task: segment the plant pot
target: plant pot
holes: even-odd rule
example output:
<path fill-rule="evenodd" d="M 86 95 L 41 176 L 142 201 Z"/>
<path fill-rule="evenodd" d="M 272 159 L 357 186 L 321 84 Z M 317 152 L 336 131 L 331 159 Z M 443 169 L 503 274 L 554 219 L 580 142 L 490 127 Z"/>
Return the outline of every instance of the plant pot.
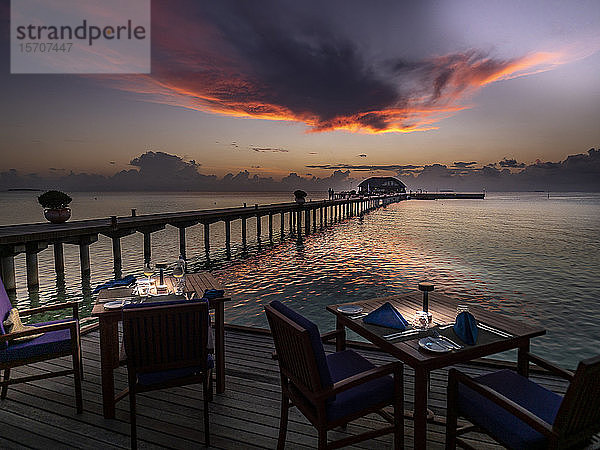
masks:
<path fill-rule="evenodd" d="M 50 208 L 44 210 L 44 216 L 49 222 L 57 224 L 66 222 L 71 216 L 71 209 L 67 207 L 67 208 L 50 209 Z"/>
<path fill-rule="evenodd" d="M 303 197 L 295 197 L 295 199 L 296 203 L 300 204 L 304 204 L 305 202 L 305 198 Z"/>

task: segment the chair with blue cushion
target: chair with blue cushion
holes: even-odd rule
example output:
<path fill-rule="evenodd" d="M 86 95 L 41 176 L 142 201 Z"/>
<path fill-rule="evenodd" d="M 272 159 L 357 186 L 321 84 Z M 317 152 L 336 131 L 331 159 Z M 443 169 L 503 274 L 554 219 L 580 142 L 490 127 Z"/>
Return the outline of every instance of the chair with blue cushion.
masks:
<path fill-rule="evenodd" d="M 506 447 L 513 449 L 536 449 L 583 448 L 594 434 L 600 432 L 600 355 L 580 362 L 575 374 L 560 368 L 537 356 L 528 353 L 528 360 L 569 381 L 569 386 L 564 397 L 554 393 L 528 379 L 510 370 L 503 370 L 473 378 L 452 368 L 449 373 L 446 442 L 446 448 L 454 449 L 457 443 L 466 448 L 472 448 L 457 436 L 473 430 L 482 430 Z M 466 417 L 473 425 L 457 429 L 457 416 Z"/>
<path fill-rule="evenodd" d="M 275 346 L 281 377 L 282 398 L 278 448 L 283 449 L 285 444 L 289 407 L 296 406 L 318 431 L 318 445 L 320 449 L 342 447 L 387 434 L 394 433 L 394 448 L 402 448 L 404 436 L 403 409 L 403 368 L 401 363 L 397 362 L 377 367 L 351 349 L 326 355 L 323 348 L 322 339 L 315 324 L 278 301 L 274 301 L 265 307 Z M 387 420 L 391 425 L 327 443 L 327 431 L 372 413 L 377 413 Z M 393 405 L 393 417 L 382 408 Z"/>
<path fill-rule="evenodd" d="M 211 370 L 214 365 L 213 359 L 208 350 L 208 327 L 209 319 L 207 302 L 202 300 L 191 300 L 180 302 L 168 302 L 158 305 L 127 305 L 123 310 L 123 332 L 127 363 L 130 406 L 131 438 L 132 449 L 137 447 L 136 416 L 136 393 L 192 384 L 202 383 L 203 387 L 205 443 L 210 446 L 208 402 L 211 396 L 208 390 L 212 388 L 211 379 Z"/>
<path fill-rule="evenodd" d="M 36 328 L 30 330 L 7 333 L 3 324 L 13 308 L 1 279 L 0 280 L 0 370 L 4 370 L 4 377 L 0 382 L 1 390 L 0 399 L 6 399 L 9 385 L 42 379 L 73 374 L 74 378 L 77 414 L 83 411 L 81 381 L 83 377 L 78 311 L 79 303 L 75 301 L 18 311 L 20 317 L 29 317 L 33 315 L 71 308 L 73 318 L 28 324 Z M 33 363 L 58 358 L 65 356 L 72 356 L 72 369 L 70 369 L 11 379 L 11 369 Z M 39 334 L 43 335 L 27 340 L 17 340 L 21 338 Z"/>

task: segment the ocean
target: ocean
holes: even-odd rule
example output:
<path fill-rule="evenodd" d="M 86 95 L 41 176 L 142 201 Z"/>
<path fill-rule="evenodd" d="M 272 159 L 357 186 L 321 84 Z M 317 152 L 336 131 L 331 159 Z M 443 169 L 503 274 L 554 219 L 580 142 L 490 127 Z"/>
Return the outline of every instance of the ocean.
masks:
<path fill-rule="evenodd" d="M 548 335 L 532 340 L 532 351 L 566 367 L 574 367 L 579 360 L 597 354 L 600 340 L 600 193 L 490 193 L 484 200 L 405 201 L 375 210 L 361 218 L 352 218 L 306 238 L 301 245 L 290 239 L 280 242 L 278 216 L 274 217 L 274 240 L 270 244 L 264 224 L 260 249 L 257 243 L 254 220 L 248 220 L 249 254 L 242 256 L 239 221 L 232 223 L 233 261 L 225 260 L 223 225 L 211 225 L 211 269 L 233 299 L 226 307 L 226 322 L 267 328 L 262 306 L 275 299 L 286 302 L 316 322 L 323 332 L 334 328 L 334 317 L 325 311 L 325 305 L 415 291 L 420 280 L 429 280 L 440 293 L 545 327 Z M 72 220 L 130 214 L 133 207 L 138 214 L 184 211 L 292 201 L 292 195 L 287 193 L 73 193 Z M 26 286 L 24 254 L 16 257 L 18 305 L 24 307 L 70 298 L 84 299 L 83 316 L 89 315 L 94 298 L 82 295 L 77 246 L 65 245 L 65 288 L 56 287 L 51 246 L 39 254 L 40 291 L 29 296 Z M 0 225 L 45 221 L 36 199 L 40 192 L 0 192 Z M 101 236 L 91 247 L 92 287 L 112 277 L 111 240 Z M 174 262 L 178 256 L 177 228 L 169 227 L 152 235 L 153 262 Z M 137 233 L 122 239 L 123 273 L 141 275 L 143 264 L 143 236 Z M 201 225 L 187 229 L 188 263 L 193 270 L 206 269 Z M 309 199 L 323 199 L 327 193 L 309 193 Z"/>

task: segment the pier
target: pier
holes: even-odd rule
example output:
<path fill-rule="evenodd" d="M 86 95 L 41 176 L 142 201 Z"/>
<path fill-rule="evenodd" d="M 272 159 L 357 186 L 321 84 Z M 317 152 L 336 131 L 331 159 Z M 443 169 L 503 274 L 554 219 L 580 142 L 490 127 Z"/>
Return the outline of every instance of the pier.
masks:
<path fill-rule="evenodd" d="M 58 281 L 64 278 L 64 245 L 75 245 L 79 247 L 79 258 L 82 281 L 90 278 L 90 245 L 98 241 L 98 236 L 102 235 L 112 239 L 113 270 L 115 279 L 122 278 L 122 257 L 121 238 L 136 233 L 143 233 L 144 262 L 150 261 L 152 253 L 152 233 L 162 230 L 168 225 L 178 229 L 179 253 L 186 259 L 186 229 L 200 224 L 203 228 L 205 257 L 210 261 L 211 245 L 211 227 L 222 221 L 224 227 L 226 259 L 231 259 L 231 221 L 241 221 L 241 234 L 242 250 L 247 252 L 247 221 L 256 220 L 256 237 L 260 247 L 262 239 L 268 239 L 271 244 L 274 240 L 273 217 L 279 214 L 280 222 L 279 236 L 282 242 L 286 237 L 285 225 L 288 224 L 287 235 L 301 242 L 304 237 L 323 229 L 337 222 L 367 213 L 372 210 L 407 198 L 406 194 L 395 194 L 330 200 L 310 201 L 301 204 L 294 202 L 264 205 L 258 205 L 208 210 L 142 215 L 137 215 L 135 209 L 130 216 L 92 219 L 68 222 L 61 224 L 41 223 L 5 226 L 0 227 L 0 258 L 2 279 L 9 295 L 13 298 L 16 291 L 15 256 L 24 253 L 28 288 L 34 291 L 39 285 L 38 254 L 52 246 L 54 257 L 54 267 Z M 263 237 L 262 221 L 266 222 L 267 230 Z"/>
<path fill-rule="evenodd" d="M 485 199 L 485 193 L 466 193 L 444 192 L 431 193 L 423 192 L 410 192 L 408 195 L 408 199 L 415 200 L 427 200 L 450 199 Z"/>

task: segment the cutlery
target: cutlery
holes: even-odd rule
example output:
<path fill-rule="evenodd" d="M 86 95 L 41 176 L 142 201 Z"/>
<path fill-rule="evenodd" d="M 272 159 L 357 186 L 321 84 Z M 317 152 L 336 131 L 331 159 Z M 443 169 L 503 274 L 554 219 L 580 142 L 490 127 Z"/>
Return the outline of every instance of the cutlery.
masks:
<path fill-rule="evenodd" d="M 383 335 L 384 339 L 393 339 L 399 337 L 401 337 L 414 334 L 418 334 L 420 330 L 412 329 L 408 330 L 407 330 L 400 332 L 392 333 L 387 335 Z"/>
<path fill-rule="evenodd" d="M 438 332 L 435 330 L 433 330 L 433 336 L 440 339 L 450 346 L 454 349 L 462 349 L 463 347 L 452 340 L 442 335 Z"/>
<path fill-rule="evenodd" d="M 357 319 L 364 317 L 370 313 L 364 312 L 364 313 L 356 314 L 358 315 L 349 316 L 349 318 L 354 320 Z"/>
<path fill-rule="evenodd" d="M 482 329 L 493 333 L 505 338 L 509 338 L 513 337 L 513 335 L 509 333 L 499 330 L 488 325 L 487 324 L 479 323 L 478 326 Z"/>

